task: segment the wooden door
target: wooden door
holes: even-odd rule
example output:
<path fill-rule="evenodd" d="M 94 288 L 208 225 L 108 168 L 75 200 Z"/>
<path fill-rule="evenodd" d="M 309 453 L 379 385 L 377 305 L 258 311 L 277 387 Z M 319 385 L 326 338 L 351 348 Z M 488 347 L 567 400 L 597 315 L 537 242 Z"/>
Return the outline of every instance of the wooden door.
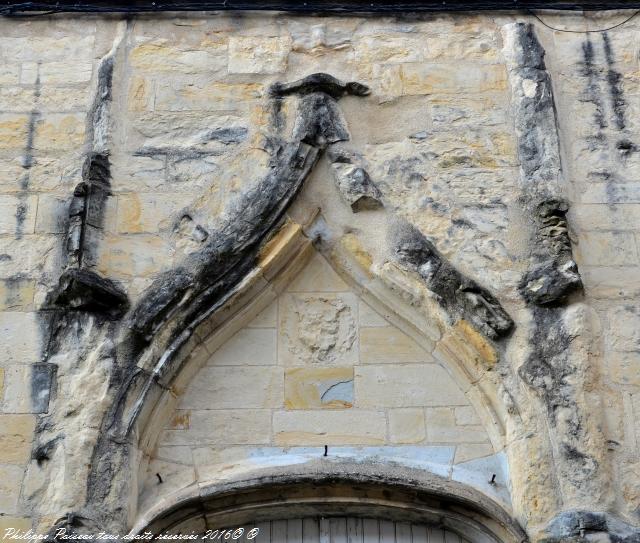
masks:
<path fill-rule="evenodd" d="M 252 541 L 256 543 L 470 543 L 469 540 L 445 529 L 423 525 L 375 519 L 365 519 L 352 517 L 316 518 L 276 520 L 262 523 L 255 525 L 260 531 L 254 539 L 248 540 L 244 536 L 241 541 Z"/>

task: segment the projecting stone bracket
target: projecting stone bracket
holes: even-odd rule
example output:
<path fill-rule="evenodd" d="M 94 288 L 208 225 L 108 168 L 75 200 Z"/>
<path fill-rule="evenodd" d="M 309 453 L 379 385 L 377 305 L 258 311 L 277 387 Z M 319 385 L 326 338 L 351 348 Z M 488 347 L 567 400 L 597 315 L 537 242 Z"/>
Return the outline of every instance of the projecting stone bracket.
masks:
<path fill-rule="evenodd" d="M 507 336 L 513 328 L 514 322 L 493 295 L 470 278 L 466 277 L 453 267 L 437 250 L 433 244 L 415 228 L 407 223 L 402 223 L 395 229 L 394 236 L 395 255 L 400 264 L 419 275 L 423 279 L 427 286 L 436 296 L 439 303 L 451 316 L 465 319 L 470 322 L 489 338 L 496 339 Z"/>
<path fill-rule="evenodd" d="M 554 259 L 536 266 L 526 273 L 520 284 L 520 291 L 527 302 L 544 306 L 556 304 L 562 302 L 573 292 L 581 288 L 582 284 L 576 263 L 571 259 Z"/>
<path fill-rule="evenodd" d="M 126 293 L 114 282 L 104 278 L 92 271 L 79 269 L 69 269 L 64 272 L 60 278 L 58 286 L 49 293 L 45 302 L 44 308 L 63 308 L 101 313 L 106 314 L 115 318 L 122 316 L 128 308 L 129 304 Z"/>
<path fill-rule="evenodd" d="M 546 530 L 548 535 L 539 540 L 542 543 L 640 543 L 640 529 L 625 522 L 605 512 L 577 511 L 568 511 L 559 514 L 549 523 Z"/>

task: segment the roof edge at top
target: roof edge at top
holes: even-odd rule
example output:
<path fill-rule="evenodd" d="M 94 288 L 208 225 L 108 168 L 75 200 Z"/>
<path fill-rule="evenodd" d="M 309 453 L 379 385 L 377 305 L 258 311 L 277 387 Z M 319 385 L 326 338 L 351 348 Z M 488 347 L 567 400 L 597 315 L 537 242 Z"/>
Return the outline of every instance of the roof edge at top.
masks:
<path fill-rule="evenodd" d="M 585 11 L 640 9 L 640 1 L 630 0 L 499 0 L 404 0 L 399 2 L 391 0 L 235 0 L 170 0 L 100 1 L 55 0 L 55 1 L 0 2 L 0 15 L 12 15 L 46 13 L 130 13 L 180 11 L 223 11 L 236 10 L 308 12 L 321 13 L 384 13 L 423 12 L 483 11 L 510 11 L 552 9 L 550 10 Z"/>

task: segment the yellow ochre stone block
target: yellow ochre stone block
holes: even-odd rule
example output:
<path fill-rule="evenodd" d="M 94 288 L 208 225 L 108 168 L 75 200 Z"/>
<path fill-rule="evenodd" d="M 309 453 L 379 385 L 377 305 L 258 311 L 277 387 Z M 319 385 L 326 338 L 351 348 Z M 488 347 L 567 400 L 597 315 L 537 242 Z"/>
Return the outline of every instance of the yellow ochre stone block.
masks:
<path fill-rule="evenodd" d="M 455 324 L 455 328 L 475 349 L 486 364 L 491 367 L 498 361 L 498 355 L 495 349 L 468 321 L 461 319 Z"/>
<path fill-rule="evenodd" d="M 195 45 L 174 43 L 174 40 L 156 39 L 139 45 L 133 49 L 130 55 L 131 64 L 135 68 L 149 72 L 164 72 L 193 73 L 206 72 L 207 68 L 211 70 L 222 69 L 226 63 L 227 43 L 204 40 L 199 44 Z"/>
<path fill-rule="evenodd" d="M 297 409 L 315 409 L 319 408 L 332 409 L 349 408 L 353 406 L 353 367 L 332 367 L 328 368 L 292 368 L 285 371 L 285 407 L 292 410 Z"/>
<path fill-rule="evenodd" d="M 444 64 L 407 63 L 402 65 L 400 76 L 402 80 L 404 94 L 415 95 L 441 93 L 461 94 L 503 90 L 507 88 L 507 76 L 505 67 L 501 65 L 493 65 L 471 64 L 464 66 L 457 64 L 448 65 Z"/>
<path fill-rule="evenodd" d="M 426 438 L 424 410 L 421 408 L 406 408 L 402 409 L 393 409 L 388 411 L 389 427 L 389 438 L 392 443 L 405 444 L 414 444 L 422 442 Z"/>
<path fill-rule="evenodd" d="M 371 255 L 367 252 L 356 237 L 354 234 L 347 234 L 340 239 L 340 244 L 344 250 L 346 250 L 354 259 L 364 273 L 370 278 L 374 276 L 370 271 L 373 263 Z"/>
<path fill-rule="evenodd" d="M 279 254 L 297 237 L 301 234 L 301 226 L 295 222 L 288 221 L 280 229 L 264 246 L 260 252 L 258 262 L 258 267 L 265 268 L 272 264 Z"/>
<path fill-rule="evenodd" d="M 42 122 L 38 123 L 34 140 L 34 145 L 37 149 L 49 152 L 53 150 L 63 150 L 74 149 L 80 146 L 84 143 L 85 129 L 85 115 L 67 114 L 50 114 L 44 118 Z"/>
<path fill-rule="evenodd" d="M 399 363 L 420 362 L 432 360 L 430 355 L 423 350 L 415 341 L 395 327 L 387 327 L 383 328 L 361 328 L 360 333 L 360 357 L 361 363 L 367 364 L 388 363 Z"/>
<path fill-rule="evenodd" d="M 30 456 L 31 448 L 35 427 L 35 418 L 33 415 L 21 414 L 15 415 L 0 415 L 0 464 L 25 464 L 28 460 Z"/>
<path fill-rule="evenodd" d="M 26 115 L 0 115 L 0 149 L 8 149 L 23 148 L 26 144 L 28 119 Z"/>

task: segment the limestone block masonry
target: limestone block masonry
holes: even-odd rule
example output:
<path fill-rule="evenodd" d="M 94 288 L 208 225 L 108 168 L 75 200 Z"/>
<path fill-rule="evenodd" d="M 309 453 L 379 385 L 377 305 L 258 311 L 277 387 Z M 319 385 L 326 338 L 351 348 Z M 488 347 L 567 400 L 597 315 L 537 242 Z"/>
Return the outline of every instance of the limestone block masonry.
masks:
<path fill-rule="evenodd" d="M 315 515 L 365 516 L 444 527 L 472 542 L 640 542 L 640 18 L 623 11 L 538 14 L 512 12 L 340 15 L 257 12 L 44 15 L 0 19 L 0 448 L 0 541 L 15 531 L 45 534 L 53 542 L 58 528 L 80 533 L 203 532 L 224 522 L 264 522 Z"/>

